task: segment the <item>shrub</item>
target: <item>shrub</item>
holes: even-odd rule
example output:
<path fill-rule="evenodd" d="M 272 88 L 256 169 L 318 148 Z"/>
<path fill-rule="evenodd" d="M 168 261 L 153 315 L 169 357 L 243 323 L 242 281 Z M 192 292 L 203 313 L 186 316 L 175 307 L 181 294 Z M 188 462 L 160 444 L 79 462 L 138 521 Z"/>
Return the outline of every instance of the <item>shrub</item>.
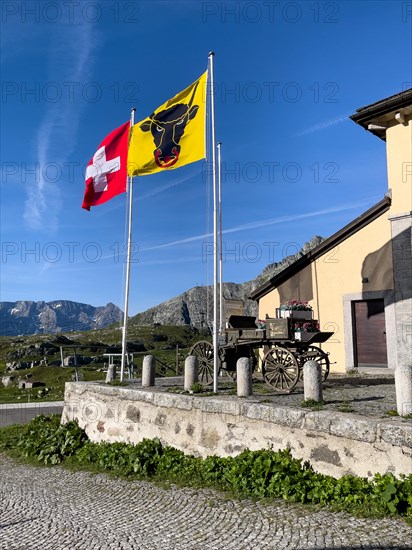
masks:
<path fill-rule="evenodd" d="M 376 474 L 371 481 L 365 478 L 347 475 L 338 479 L 315 472 L 308 462 L 293 458 L 290 449 L 278 451 L 267 450 L 251 451 L 247 449 L 235 457 L 210 456 L 204 459 L 187 455 L 171 446 L 163 446 L 159 439 L 145 439 L 136 445 L 121 443 L 92 443 L 81 428 L 74 421 L 61 426 L 58 415 L 45 416 L 41 415 L 20 430 L 7 428 L 0 430 L 0 442 L 4 442 L 2 450 L 19 450 L 23 456 L 33 458 L 44 464 L 58 464 L 69 458 L 71 464 L 140 479 L 170 480 L 185 485 L 214 487 L 240 496 L 262 498 L 281 498 L 287 501 L 320 505 L 362 514 L 380 516 L 396 514 L 412 517 L 412 475 L 396 478 L 391 474 Z"/>
<path fill-rule="evenodd" d="M 85 432 L 80 428 L 76 422 L 69 422 L 64 425 L 60 425 L 60 419 L 59 415 L 38 415 L 35 419 L 30 422 L 23 430 L 17 442 L 17 447 L 26 458 L 34 458 L 45 464 L 59 464 L 66 458 L 72 455 L 83 446 L 87 439 Z"/>

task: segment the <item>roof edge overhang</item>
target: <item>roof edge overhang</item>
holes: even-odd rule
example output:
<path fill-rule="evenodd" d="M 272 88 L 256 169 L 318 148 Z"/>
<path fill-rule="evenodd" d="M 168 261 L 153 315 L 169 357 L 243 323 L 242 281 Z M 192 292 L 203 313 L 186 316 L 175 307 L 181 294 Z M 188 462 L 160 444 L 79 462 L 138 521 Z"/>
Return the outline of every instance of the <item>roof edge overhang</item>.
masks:
<path fill-rule="evenodd" d="M 330 237 L 324 240 L 323 242 L 276 275 L 252 292 L 249 298 L 253 300 L 257 301 L 264 296 L 310 264 L 324 254 L 331 250 L 379 217 L 391 207 L 391 198 L 389 192 L 383 199 Z"/>
<path fill-rule="evenodd" d="M 353 121 L 361 126 L 384 141 L 386 141 L 386 128 L 384 127 L 379 128 L 380 121 L 392 113 L 395 114 L 403 109 L 410 107 L 412 103 L 412 87 L 399 93 L 364 107 L 357 109 L 355 113 L 349 117 Z M 370 127 L 375 125 L 373 124 L 376 123 L 376 128 Z"/>

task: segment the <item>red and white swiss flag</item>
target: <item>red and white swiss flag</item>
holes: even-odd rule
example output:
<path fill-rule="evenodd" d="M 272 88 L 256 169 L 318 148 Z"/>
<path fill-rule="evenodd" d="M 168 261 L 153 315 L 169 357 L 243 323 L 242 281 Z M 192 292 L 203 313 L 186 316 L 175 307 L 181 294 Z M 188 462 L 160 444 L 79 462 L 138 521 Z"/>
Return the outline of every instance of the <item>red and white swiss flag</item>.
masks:
<path fill-rule="evenodd" d="M 126 191 L 127 166 L 128 148 L 128 139 L 130 124 L 129 121 L 113 131 L 102 141 L 93 157 L 88 164 L 85 177 L 86 181 L 86 189 L 83 201 L 82 208 L 90 211 L 90 207 L 101 204 Z"/>

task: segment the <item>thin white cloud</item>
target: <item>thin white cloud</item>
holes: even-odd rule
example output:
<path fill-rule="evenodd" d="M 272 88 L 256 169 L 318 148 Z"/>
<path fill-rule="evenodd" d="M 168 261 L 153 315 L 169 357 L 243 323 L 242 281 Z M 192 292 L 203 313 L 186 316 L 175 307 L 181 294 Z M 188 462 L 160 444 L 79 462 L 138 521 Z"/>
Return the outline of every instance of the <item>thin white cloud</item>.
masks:
<path fill-rule="evenodd" d="M 223 234 L 228 234 L 251 230 L 278 224 L 282 223 L 285 224 L 309 218 L 323 216 L 333 214 L 363 207 L 368 207 L 375 201 L 375 197 L 344 204 L 338 206 L 314 211 L 301 214 L 280 216 L 279 217 L 256 221 L 223 230 Z M 175 246 L 203 240 L 210 238 L 213 233 L 207 233 L 163 244 L 145 248 L 139 251 L 143 252 L 167 248 Z"/>
<path fill-rule="evenodd" d="M 137 197 L 138 201 L 146 199 L 161 193 L 169 189 L 177 186 L 191 179 L 196 176 L 202 172 L 202 166 L 199 166 L 195 171 L 180 178 L 170 183 L 153 189 Z"/>
<path fill-rule="evenodd" d="M 41 229 L 54 232 L 58 227 L 62 204 L 59 187 L 61 183 L 58 178 L 49 178 L 47 167 L 54 166 L 61 172 L 65 162 L 68 160 L 76 145 L 76 137 L 82 110 L 78 102 L 66 96 L 56 102 L 46 102 L 46 111 L 37 133 L 35 146 L 36 150 L 35 157 L 39 167 L 38 174 L 35 182 L 27 185 L 26 191 L 27 195 L 23 217 L 25 222 L 30 229 Z M 78 87 L 89 73 L 93 59 L 93 51 L 96 45 L 96 33 L 91 23 L 80 22 L 75 25 L 61 25 L 55 30 L 49 50 L 49 81 L 64 89 L 63 83 L 75 83 Z"/>
<path fill-rule="evenodd" d="M 141 188 L 141 178 L 138 177 L 134 178 L 133 184 L 134 188 L 134 194 L 137 202 L 148 199 L 164 192 L 172 188 L 182 184 L 200 174 L 203 169 L 201 164 L 196 170 L 167 184 L 153 188 L 146 192 L 139 195 L 137 193 Z M 121 200 L 119 197 L 105 204 L 104 208 L 98 209 L 94 212 L 93 212 L 96 217 L 105 217 L 112 212 L 121 208 L 127 208 L 127 200 Z M 146 181 L 148 178 L 142 178 Z"/>
<path fill-rule="evenodd" d="M 293 135 L 292 137 L 299 137 L 314 133 L 315 132 L 327 129 L 338 124 L 348 121 L 350 114 L 346 114 L 333 119 L 332 119 L 319 123 L 301 131 Z"/>

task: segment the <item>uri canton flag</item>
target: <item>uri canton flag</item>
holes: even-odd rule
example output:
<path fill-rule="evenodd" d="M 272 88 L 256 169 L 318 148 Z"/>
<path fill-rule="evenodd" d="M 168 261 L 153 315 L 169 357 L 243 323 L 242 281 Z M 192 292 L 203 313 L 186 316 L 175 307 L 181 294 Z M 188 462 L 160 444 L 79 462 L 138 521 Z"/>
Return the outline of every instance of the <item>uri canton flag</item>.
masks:
<path fill-rule="evenodd" d="M 207 70 L 202 76 L 187 88 L 159 107 L 149 117 L 134 125 L 130 131 L 130 136 L 128 158 L 128 176 L 146 175 L 178 168 L 206 157 L 205 139 Z"/>

